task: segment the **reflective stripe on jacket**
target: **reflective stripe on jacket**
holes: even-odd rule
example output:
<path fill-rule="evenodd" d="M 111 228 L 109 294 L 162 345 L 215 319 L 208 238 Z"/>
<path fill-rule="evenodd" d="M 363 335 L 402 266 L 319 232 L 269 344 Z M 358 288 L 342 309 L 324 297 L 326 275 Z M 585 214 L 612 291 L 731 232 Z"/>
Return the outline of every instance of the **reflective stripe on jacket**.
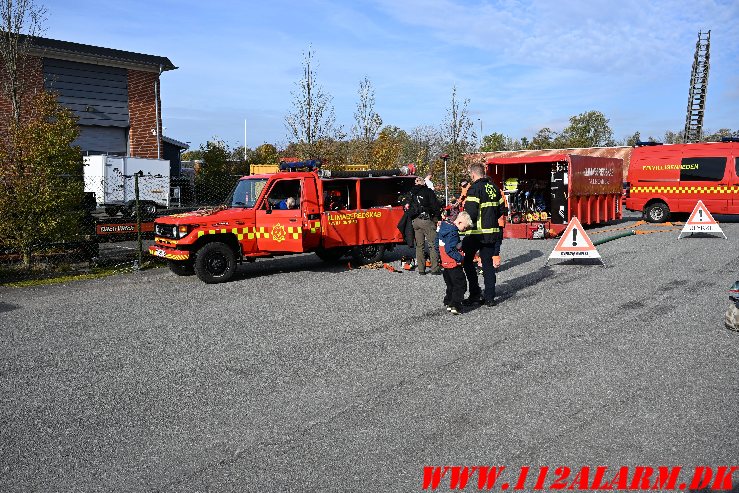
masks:
<path fill-rule="evenodd" d="M 473 228 L 464 234 L 481 235 L 480 240 L 483 243 L 493 243 L 502 239 L 502 231 L 498 223 L 498 219 L 505 214 L 505 209 L 504 200 L 497 186 L 487 177 L 483 177 L 472 184 L 469 189 L 467 198 L 465 202 L 465 210 L 471 217 L 473 224 Z"/>

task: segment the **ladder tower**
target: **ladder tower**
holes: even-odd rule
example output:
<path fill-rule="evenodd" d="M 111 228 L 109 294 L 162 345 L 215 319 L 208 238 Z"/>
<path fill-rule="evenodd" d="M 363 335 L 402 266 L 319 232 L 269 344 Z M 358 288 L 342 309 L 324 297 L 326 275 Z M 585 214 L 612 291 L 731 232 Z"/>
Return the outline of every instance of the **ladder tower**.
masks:
<path fill-rule="evenodd" d="M 702 135 L 709 70 L 710 29 L 706 32 L 699 32 L 696 47 L 692 69 L 686 119 L 684 133 L 684 141 L 688 143 L 701 141 Z"/>

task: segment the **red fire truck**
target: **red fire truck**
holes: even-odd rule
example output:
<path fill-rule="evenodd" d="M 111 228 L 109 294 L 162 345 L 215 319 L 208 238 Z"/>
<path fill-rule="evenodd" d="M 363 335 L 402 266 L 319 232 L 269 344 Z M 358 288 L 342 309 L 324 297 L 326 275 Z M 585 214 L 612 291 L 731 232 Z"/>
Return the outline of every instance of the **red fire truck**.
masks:
<path fill-rule="evenodd" d="M 628 174 L 626 208 L 635 211 L 642 211 L 646 220 L 653 222 L 663 222 L 669 220 L 672 213 L 690 213 L 694 208 L 698 200 L 702 200 L 710 212 L 716 214 L 739 214 L 739 142 L 733 138 L 727 138 L 724 142 L 664 145 L 655 143 L 647 143 L 634 149 Z"/>
<path fill-rule="evenodd" d="M 387 249 L 404 242 L 401 232 L 396 227 L 403 214 L 402 199 L 414 184 L 414 176 L 407 176 L 407 169 L 348 172 L 321 170 L 318 162 L 308 161 L 296 163 L 283 163 L 281 173 L 244 176 L 236 186 L 226 205 L 205 210 L 157 218 L 155 222 L 155 244 L 148 253 L 167 260 L 171 270 L 178 275 L 196 274 L 205 283 L 225 282 L 234 276 L 238 262 L 253 261 L 257 258 L 313 251 L 323 260 L 336 261 L 349 252 L 362 264 L 380 260 Z"/>

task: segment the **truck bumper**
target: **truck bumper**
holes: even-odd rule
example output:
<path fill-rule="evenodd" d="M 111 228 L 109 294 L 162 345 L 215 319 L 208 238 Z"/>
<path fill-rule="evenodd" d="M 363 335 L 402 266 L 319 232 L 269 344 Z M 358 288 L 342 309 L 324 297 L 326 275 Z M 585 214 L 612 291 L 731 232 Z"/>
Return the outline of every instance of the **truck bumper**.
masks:
<path fill-rule="evenodd" d="M 156 257 L 163 258 L 168 260 L 181 261 L 187 261 L 190 257 L 190 252 L 185 250 L 179 250 L 172 248 L 163 247 L 158 245 L 156 246 L 151 246 L 149 249 L 149 254 Z"/>

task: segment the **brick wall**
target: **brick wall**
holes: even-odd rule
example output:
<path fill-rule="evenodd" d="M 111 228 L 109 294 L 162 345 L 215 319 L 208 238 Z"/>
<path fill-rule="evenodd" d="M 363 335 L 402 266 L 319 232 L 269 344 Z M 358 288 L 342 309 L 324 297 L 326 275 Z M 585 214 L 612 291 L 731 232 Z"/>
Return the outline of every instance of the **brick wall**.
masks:
<path fill-rule="evenodd" d="M 24 72 L 22 76 L 25 80 L 24 89 L 24 96 L 21 103 L 22 110 L 30 104 L 35 94 L 43 90 L 43 66 L 42 59 L 37 57 L 29 57 L 26 63 Z M 0 93 L 0 131 L 4 130 L 12 113 L 12 107 L 10 101 L 1 90 Z M 0 69 L 0 78 L 5 78 L 6 76 L 4 71 Z"/>
<path fill-rule="evenodd" d="M 138 71 L 128 69 L 129 110 L 130 126 L 129 138 L 130 156 L 146 158 L 157 158 L 157 137 L 156 128 L 159 127 L 159 134 L 161 138 L 161 98 L 156 103 L 159 107 L 160 118 L 157 123 L 157 110 L 155 104 L 155 91 L 154 84 L 158 81 L 159 73 Z"/>

